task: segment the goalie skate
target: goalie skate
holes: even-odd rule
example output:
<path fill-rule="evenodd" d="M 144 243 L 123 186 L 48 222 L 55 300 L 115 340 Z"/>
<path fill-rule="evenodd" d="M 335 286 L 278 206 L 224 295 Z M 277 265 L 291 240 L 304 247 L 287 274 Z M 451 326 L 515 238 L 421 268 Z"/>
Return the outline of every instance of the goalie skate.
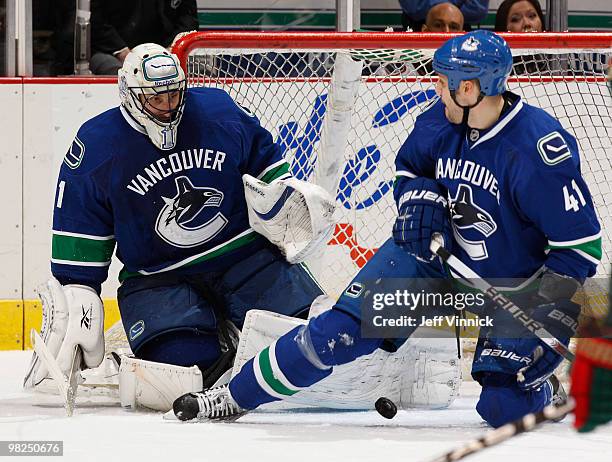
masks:
<path fill-rule="evenodd" d="M 191 420 L 196 418 L 202 420 L 215 420 L 234 421 L 246 414 L 247 410 L 242 409 L 234 400 L 230 393 L 228 385 L 222 385 L 222 386 L 210 388 L 201 392 L 188 393 L 175 400 L 173 407 L 174 413 L 178 419 L 184 421 Z"/>

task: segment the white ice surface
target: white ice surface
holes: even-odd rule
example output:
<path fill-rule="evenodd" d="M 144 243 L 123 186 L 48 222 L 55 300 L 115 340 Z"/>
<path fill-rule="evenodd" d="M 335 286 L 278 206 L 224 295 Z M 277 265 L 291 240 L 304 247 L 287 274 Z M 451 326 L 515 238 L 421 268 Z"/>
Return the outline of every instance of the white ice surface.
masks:
<path fill-rule="evenodd" d="M 163 421 L 161 414 L 125 411 L 109 400 L 79 398 L 74 417 L 67 418 L 58 397 L 28 394 L 21 389 L 21 381 L 31 352 L 0 352 L 0 440 L 64 440 L 64 461 L 112 461 L 183 462 L 187 461 L 340 462 L 364 461 L 373 462 L 425 462 L 489 430 L 474 410 L 478 390 L 473 382 L 463 386 L 462 395 L 447 411 L 400 411 L 393 420 L 385 420 L 375 412 L 332 412 L 319 410 L 263 411 L 251 413 L 234 423 L 187 423 Z M 579 435 L 571 429 L 571 417 L 561 423 L 544 425 L 534 432 L 517 437 L 501 445 L 487 449 L 467 459 L 471 462 L 605 462 L 612 462 L 612 425 L 607 426 L 587 435 Z M 20 461 L 35 460 L 28 457 L 19 457 Z"/>

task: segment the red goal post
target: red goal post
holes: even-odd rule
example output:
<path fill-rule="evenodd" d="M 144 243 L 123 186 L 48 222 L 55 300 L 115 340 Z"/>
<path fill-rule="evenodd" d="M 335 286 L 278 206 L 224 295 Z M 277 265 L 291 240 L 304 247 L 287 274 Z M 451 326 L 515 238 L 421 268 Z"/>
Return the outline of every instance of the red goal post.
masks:
<path fill-rule="evenodd" d="M 455 34 L 438 33 L 338 32 L 193 32 L 182 37 L 172 46 L 187 73 L 189 86 L 205 85 L 223 88 L 239 103 L 253 112 L 281 145 L 295 175 L 336 191 L 342 214 L 341 220 L 323 258 L 309 264 L 327 291 L 335 296 L 389 235 L 395 212 L 390 192 L 395 154 L 410 131 L 415 118 L 435 97 L 433 88 L 436 78 L 428 64 L 434 50 Z M 598 274 L 609 277 L 612 252 L 612 166 L 612 102 L 606 82 L 605 72 L 612 58 L 612 33 L 504 33 L 504 37 L 515 54 L 515 70 L 509 81 L 510 90 L 519 92 L 527 102 L 549 111 L 577 138 L 581 151 L 583 173 L 593 195 L 603 229 L 604 261 Z M 335 178 L 329 178 L 317 173 L 321 165 L 332 165 L 336 156 L 342 157 Z M 339 123 L 330 126 L 326 116 L 334 111 Z"/>
<path fill-rule="evenodd" d="M 235 45 L 247 49 L 383 49 L 387 48 L 404 49 L 436 49 L 449 39 L 460 34 L 452 33 L 361 32 L 235 32 L 194 32 L 181 37 L 173 44 L 172 49 L 184 66 L 190 53 L 196 49 L 234 47 Z M 578 33 L 546 32 L 544 33 L 500 33 L 511 48 L 534 49 L 612 49 L 612 33 Z"/>

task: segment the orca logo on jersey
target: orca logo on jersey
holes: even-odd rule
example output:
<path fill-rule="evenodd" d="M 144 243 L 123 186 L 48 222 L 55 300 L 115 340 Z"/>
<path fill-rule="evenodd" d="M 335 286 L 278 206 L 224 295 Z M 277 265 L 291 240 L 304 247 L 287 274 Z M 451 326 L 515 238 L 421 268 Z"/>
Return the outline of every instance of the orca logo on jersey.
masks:
<path fill-rule="evenodd" d="M 223 214 L 217 211 L 213 217 L 201 223 L 205 218 L 205 209 L 220 206 L 224 197 L 223 193 L 214 188 L 208 187 L 195 187 L 186 175 L 175 178 L 177 193 L 172 199 L 161 196 L 165 204 L 157 217 L 156 226 L 156 232 L 163 240 L 172 245 L 183 248 L 194 247 L 213 239 L 227 225 L 228 221 Z"/>
<path fill-rule="evenodd" d="M 489 213 L 475 204 L 473 198 L 473 193 L 471 187 L 465 184 L 460 184 L 455 197 L 451 199 L 451 211 L 453 222 L 457 228 L 461 229 L 474 228 L 481 232 L 486 237 L 490 237 L 497 228 L 497 225 Z"/>
<path fill-rule="evenodd" d="M 459 230 L 470 229 L 475 229 L 487 238 L 491 236 L 497 229 L 497 225 L 490 214 L 475 203 L 473 197 L 473 192 L 470 186 L 466 184 L 461 184 L 458 188 L 455 197 L 450 199 L 450 206 L 453 229 L 455 238 L 468 255 L 474 260 L 479 260 L 488 258 L 488 252 L 484 241 L 472 241 L 465 238 L 460 234 Z"/>

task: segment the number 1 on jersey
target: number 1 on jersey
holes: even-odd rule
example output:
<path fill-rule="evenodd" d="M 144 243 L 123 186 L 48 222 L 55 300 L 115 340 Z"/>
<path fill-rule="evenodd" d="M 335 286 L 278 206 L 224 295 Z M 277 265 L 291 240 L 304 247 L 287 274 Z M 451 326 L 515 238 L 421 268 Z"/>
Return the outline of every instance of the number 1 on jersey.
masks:
<path fill-rule="evenodd" d="M 65 187 L 65 180 L 64 182 L 63 180 L 59 182 L 58 187 L 58 193 L 57 198 L 56 205 L 57 209 L 62 207 L 63 198 Z"/>

